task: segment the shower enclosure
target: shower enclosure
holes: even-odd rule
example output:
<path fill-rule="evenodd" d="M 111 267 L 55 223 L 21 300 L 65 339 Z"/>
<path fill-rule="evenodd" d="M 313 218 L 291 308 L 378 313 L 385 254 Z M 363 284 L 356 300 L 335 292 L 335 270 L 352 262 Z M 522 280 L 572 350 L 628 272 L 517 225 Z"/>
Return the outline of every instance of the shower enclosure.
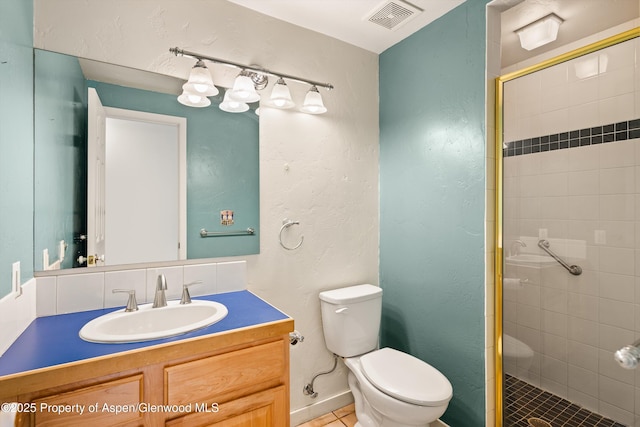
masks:
<path fill-rule="evenodd" d="M 521 71 L 502 76 L 497 83 L 498 146 L 503 150 L 497 164 L 498 186 L 497 256 L 497 286 L 496 309 L 498 348 L 498 408 L 503 426 L 640 426 L 640 370 L 623 369 L 614 358 L 615 351 L 640 339 L 640 68 L 640 27 Z"/>

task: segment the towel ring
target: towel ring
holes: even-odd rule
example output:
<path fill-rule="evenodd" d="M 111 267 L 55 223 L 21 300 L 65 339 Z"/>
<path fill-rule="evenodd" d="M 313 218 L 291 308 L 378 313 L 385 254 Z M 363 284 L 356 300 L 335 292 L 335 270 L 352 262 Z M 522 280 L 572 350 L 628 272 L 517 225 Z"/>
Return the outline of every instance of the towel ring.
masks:
<path fill-rule="evenodd" d="M 299 248 L 302 244 L 304 240 L 304 236 L 301 236 L 300 241 L 297 245 L 293 247 L 289 247 L 284 244 L 282 240 L 282 234 L 284 230 L 294 225 L 300 225 L 299 221 L 293 221 L 288 219 L 284 219 L 283 224 L 280 230 L 279 235 L 279 240 L 280 244 L 284 249 L 289 250 L 294 250 Z"/>

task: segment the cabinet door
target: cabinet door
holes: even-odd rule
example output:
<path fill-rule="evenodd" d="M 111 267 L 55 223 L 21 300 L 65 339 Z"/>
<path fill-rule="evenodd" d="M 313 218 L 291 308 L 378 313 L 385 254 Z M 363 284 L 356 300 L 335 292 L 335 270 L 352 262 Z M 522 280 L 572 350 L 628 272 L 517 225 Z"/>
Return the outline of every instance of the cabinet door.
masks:
<path fill-rule="evenodd" d="M 288 427 L 290 422 L 286 403 L 288 398 L 285 386 L 280 386 L 224 403 L 219 405 L 217 412 L 199 413 L 195 412 L 185 416 L 167 422 L 166 427 Z"/>
<path fill-rule="evenodd" d="M 143 375 L 137 375 L 125 378 L 38 399 L 33 401 L 37 409 L 34 415 L 33 425 L 37 427 L 54 427 L 124 425 L 142 425 L 143 415 L 139 410 L 141 402 L 143 402 Z"/>

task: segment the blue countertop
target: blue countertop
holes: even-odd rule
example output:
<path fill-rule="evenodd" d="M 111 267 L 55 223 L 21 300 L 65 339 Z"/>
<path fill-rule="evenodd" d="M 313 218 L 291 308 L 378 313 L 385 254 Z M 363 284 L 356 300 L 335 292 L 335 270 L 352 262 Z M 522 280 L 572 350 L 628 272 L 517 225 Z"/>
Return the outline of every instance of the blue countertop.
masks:
<path fill-rule="evenodd" d="M 138 349 L 155 345 L 178 341 L 290 318 L 247 290 L 206 296 L 193 297 L 193 299 L 216 301 L 225 305 L 230 311 L 225 318 L 211 326 L 177 336 L 145 342 L 116 344 L 105 344 L 86 342 L 77 335 L 84 324 L 97 317 L 122 308 L 120 307 L 36 318 L 4 354 L 0 358 L 0 382 L 4 376 L 67 363 Z"/>

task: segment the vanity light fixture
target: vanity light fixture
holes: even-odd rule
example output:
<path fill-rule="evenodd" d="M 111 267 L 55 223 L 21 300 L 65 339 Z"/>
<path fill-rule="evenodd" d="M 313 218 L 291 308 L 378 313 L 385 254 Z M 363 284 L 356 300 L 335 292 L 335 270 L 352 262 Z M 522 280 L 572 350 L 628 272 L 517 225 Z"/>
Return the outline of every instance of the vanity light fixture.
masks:
<path fill-rule="evenodd" d="M 183 89 L 186 91 L 208 97 L 217 95 L 220 91 L 214 86 L 210 72 L 202 60 L 198 60 L 197 62 L 191 70 L 188 81 L 183 85 Z"/>
<path fill-rule="evenodd" d="M 314 84 L 306 94 L 303 106 L 301 107 L 301 111 L 312 114 L 321 114 L 327 111 L 326 107 L 324 106 L 322 98 L 316 86 Z"/>
<path fill-rule="evenodd" d="M 226 90 L 224 97 L 223 102 L 219 104 L 219 108 L 224 111 L 232 113 L 241 113 L 246 111 L 250 108 L 247 103 L 237 101 L 233 99 L 230 95 L 231 90 Z"/>
<path fill-rule="evenodd" d="M 198 108 L 205 107 L 211 105 L 211 101 L 205 96 L 195 93 L 189 91 L 183 88 L 183 92 L 178 98 L 178 100 L 181 104 L 192 107 L 200 107 Z"/>
<path fill-rule="evenodd" d="M 564 21 L 559 17 L 552 13 L 523 27 L 515 31 L 519 37 L 522 48 L 527 50 L 531 50 L 552 42 L 556 41 L 560 25 Z"/>
<path fill-rule="evenodd" d="M 327 111 L 317 87 L 333 90 L 333 85 L 314 81 L 265 69 L 254 65 L 249 66 L 196 53 L 183 50 L 176 47 L 168 49 L 175 55 L 193 58 L 198 61 L 194 67 L 198 69 L 197 73 L 201 73 L 203 66 L 210 78 L 210 74 L 204 65 L 204 61 L 220 64 L 237 68 L 241 70 L 231 89 L 227 90 L 220 108 L 225 111 L 238 112 L 238 105 L 232 105 L 232 101 L 247 107 L 244 111 L 248 109 L 248 103 L 260 101 L 260 95 L 256 92 L 265 88 L 268 83 L 268 76 L 278 77 L 277 81 L 273 88 L 268 104 L 277 108 L 291 108 L 295 105 L 293 101 L 285 80 L 306 84 L 311 87 L 300 110 L 307 113 L 316 114 L 321 114 Z"/>
<path fill-rule="evenodd" d="M 227 92 L 231 99 L 239 102 L 250 103 L 256 102 L 260 100 L 260 96 L 257 92 L 250 73 L 246 70 L 242 70 L 235 80 L 232 90 Z"/>
<path fill-rule="evenodd" d="M 271 93 L 270 102 L 271 105 L 277 108 L 283 109 L 287 109 L 292 108 L 295 104 L 292 99 L 289 89 L 285 81 L 279 77 L 273 88 Z"/>

